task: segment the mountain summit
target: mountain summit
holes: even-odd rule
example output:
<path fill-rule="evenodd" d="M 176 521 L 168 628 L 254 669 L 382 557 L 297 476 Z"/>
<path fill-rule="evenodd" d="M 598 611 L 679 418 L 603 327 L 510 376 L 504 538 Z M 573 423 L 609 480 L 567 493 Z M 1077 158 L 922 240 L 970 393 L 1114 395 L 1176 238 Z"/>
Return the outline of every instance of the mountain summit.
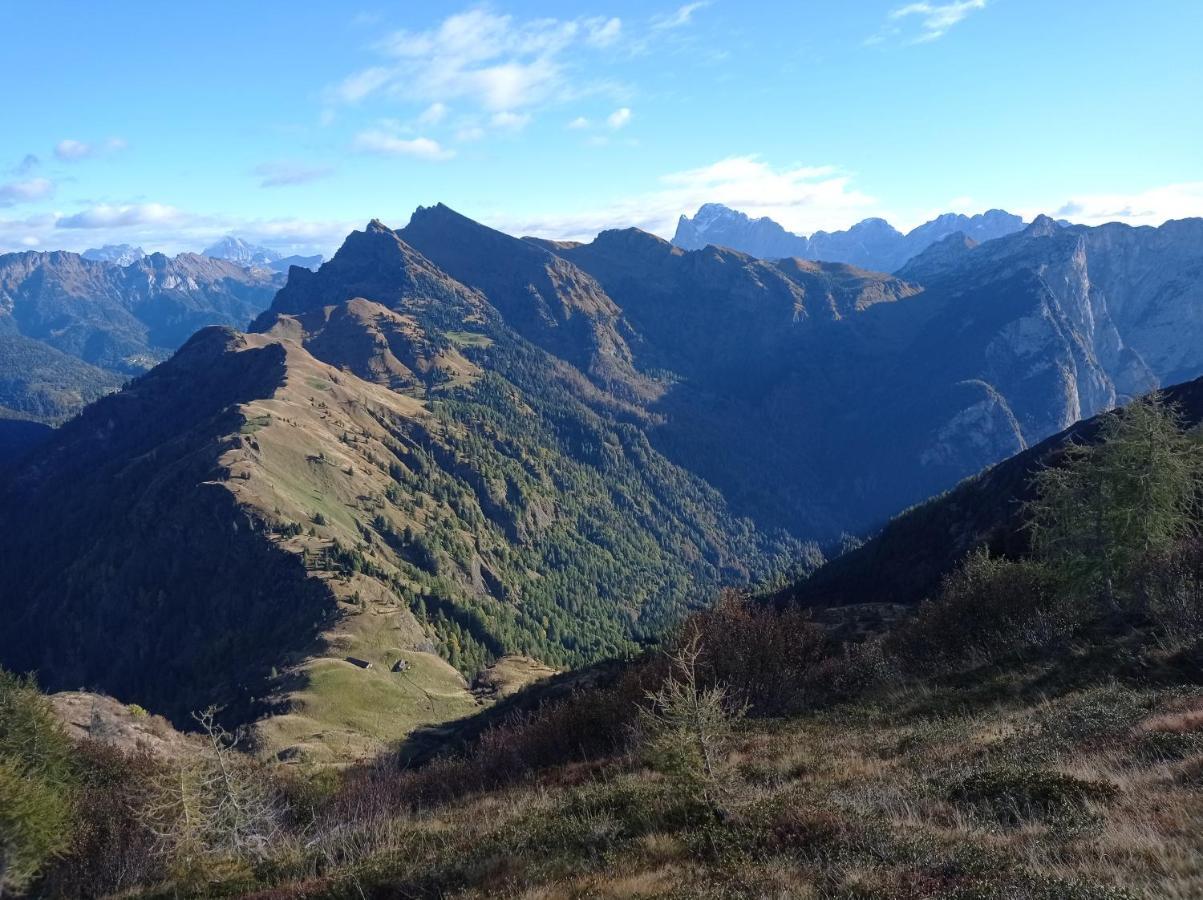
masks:
<path fill-rule="evenodd" d="M 980 243 L 1018 231 L 1024 227 L 1021 218 L 1001 210 L 991 210 L 978 215 L 944 214 L 903 235 L 881 218 L 865 219 L 845 231 L 829 232 L 819 231 L 808 237 L 792 233 L 768 217 L 752 219 L 745 214 L 716 203 L 702 205 L 694 217 L 681 216 L 672 243 L 685 249 L 700 249 L 708 244 L 730 247 L 760 258 L 773 259 L 791 257 L 849 263 L 870 270 L 892 272 L 934 243 L 958 232 Z"/>
<path fill-rule="evenodd" d="M 127 244 L 116 244 L 86 250 L 81 254 L 82 258 L 93 261 L 101 261 L 110 262 L 122 266 L 128 266 L 146 257 L 146 252 L 140 247 Z"/>
<path fill-rule="evenodd" d="M 203 255 L 216 259 L 226 260 L 247 267 L 257 266 L 266 268 L 280 259 L 282 255 L 269 248 L 252 244 L 238 237 L 227 235 L 202 251 Z"/>

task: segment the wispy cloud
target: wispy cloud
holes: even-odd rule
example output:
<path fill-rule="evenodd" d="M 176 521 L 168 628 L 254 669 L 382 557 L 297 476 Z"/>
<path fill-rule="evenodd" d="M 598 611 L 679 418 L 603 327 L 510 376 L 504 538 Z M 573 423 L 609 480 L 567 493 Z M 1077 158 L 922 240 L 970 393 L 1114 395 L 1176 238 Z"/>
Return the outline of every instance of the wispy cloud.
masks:
<path fill-rule="evenodd" d="M 1096 225 L 1117 220 L 1132 225 L 1159 225 L 1168 220 L 1203 216 L 1203 182 L 1183 182 L 1127 193 L 1087 193 L 1075 195 L 1063 203 L 1041 209 L 1032 208 L 1020 211 L 1028 218 L 1043 212 L 1081 224 Z"/>
<path fill-rule="evenodd" d="M 587 41 L 600 46 L 617 39 L 622 24 L 610 25 L 610 21 L 538 19 L 523 22 L 480 7 L 447 17 L 435 28 L 424 31 L 396 31 L 380 42 L 377 49 L 388 62 L 353 73 L 328 92 L 335 102 L 357 102 L 378 92 L 391 97 L 430 103 L 464 100 L 491 113 L 516 110 L 542 102 L 562 88 L 565 75 L 564 51 L 572 45 Z"/>
<path fill-rule="evenodd" d="M 436 102 L 431 104 L 418 116 L 417 120 L 418 124 L 426 126 L 438 124 L 447 116 L 449 109 L 447 105 L 441 102 Z"/>
<path fill-rule="evenodd" d="M 922 0 L 897 7 L 889 13 L 886 24 L 877 33 L 866 39 L 865 44 L 878 44 L 892 38 L 907 40 L 911 43 L 927 43 L 941 38 L 953 27 L 973 13 L 986 8 L 988 0 L 954 0 L 950 2 L 933 2 Z M 908 23 L 916 23 L 918 31 L 908 31 Z"/>
<path fill-rule="evenodd" d="M 516 113 L 507 111 L 503 111 L 494 114 L 490 119 L 490 123 L 493 128 L 504 131 L 516 131 L 520 130 L 530 123 L 532 116 L 527 113 Z"/>
<path fill-rule="evenodd" d="M 57 219 L 54 227 L 62 229 L 107 229 L 143 225 L 164 225 L 179 221 L 182 213 L 173 206 L 157 203 L 136 203 L 134 204 L 99 204 L 85 209 L 78 213 Z"/>
<path fill-rule="evenodd" d="M 433 161 L 442 161 L 455 157 L 455 151 L 444 147 L 437 141 L 424 137 L 404 138 L 381 129 L 364 130 L 356 135 L 353 144 L 354 149 L 363 152 L 387 156 L 405 156 Z"/>
<path fill-rule="evenodd" d="M 0 207 L 6 207 L 47 198 L 54 193 L 55 185 L 51 180 L 44 178 L 31 179 L 0 184 Z"/>
<path fill-rule="evenodd" d="M 331 166 L 315 166 L 289 161 L 273 161 L 258 165 L 252 170 L 253 174 L 260 178 L 260 186 L 265 188 L 306 184 L 328 177 L 335 171 Z"/>
<path fill-rule="evenodd" d="M 71 139 L 61 140 L 54 148 L 55 157 L 63 161 L 75 161 L 116 152 L 126 148 L 127 144 L 122 138 L 111 137 L 103 141 L 94 143 Z"/>
<path fill-rule="evenodd" d="M 691 2 L 678 7 L 674 12 L 654 16 L 652 20 L 652 29 L 657 30 L 666 30 L 679 28 L 691 24 L 694 13 L 710 5 L 710 0 L 697 0 L 697 2 Z"/>
<path fill-rule="evenodd" d="M 624 107 L 615 110 L 608 116 L 606 121 L 608 126 L 612 129 L 617 130 L 623 128 L 631 121 L 632 113 L 629 108 Z"/>
<path fill-rule="evenodd" d="M 409 119 L 415 130 L 436 131 L 431 137 L 442 137 L 439 127 L 456 140 L 476 140 L 492 132 L 512 132 L 528 123 L 540 109 L 569 100 L 604 95 L 614 100 L 624 99 L 628 91 L 599 75 L 593 61 L 622 57 L 632 43 L 622 20 L 615 16 L 525 19 L 481 5 L 448 16 L 427 30 L 395 30 L 372 47 L 379 59 L 326 89 L 324 96 L 327 108 L 323 121 L 332 122 L 335 107 L 382 101 L 414 107 Z"/>
<path fill-rule="evenodd" d="M 585 19 L 585 25 L 587 32 L 587 43 L 597 47 L 607 47 L 616 43 L 622 35 L 622 22 L 618 17 L 604 18 Z"/>

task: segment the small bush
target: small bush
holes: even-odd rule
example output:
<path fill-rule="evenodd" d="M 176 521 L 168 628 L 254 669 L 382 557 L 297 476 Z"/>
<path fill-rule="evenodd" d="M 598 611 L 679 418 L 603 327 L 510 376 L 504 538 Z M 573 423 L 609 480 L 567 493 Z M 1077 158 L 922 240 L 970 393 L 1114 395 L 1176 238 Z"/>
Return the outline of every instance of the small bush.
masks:
<path fill-rule="evenodd" d="M 1002 768 L 975 772 L 956 784 L 949 793 L 949 799 L 1005 824 L 1018 825 L 1028 821 L 1070 817 L 1081 813 L 1089 802 L 1107 802 L 1117 794 L 1116 788 L 1109 784 L 1084 780 L 1059 772 L 1035 769 Z"/>
<path fill-rule="evenodd" d="M 700 683 L 707 686 L 721 684 L 754 715 L 771 716 L 804 710 L 816 704 L 825 692 L 822 685 L 815 677 L 818 667 L 825 663 L 832 648 L 824 631 L 812 621 L 807 611 L 795 608 L 779 610 L 729 592 L 722 596 L 714 607 L 691 616 L 684 624 L 678 643 L 683 644 L 695 639 L 703 650 L 697 663 Z"/>
<path fill-rule="evenodd" d="M 1015 561 L 990 556 L 984 548 L 970 554 L 959 568 L 945 577 L 938 597 L 922 603 L 913 618 L 896 628 L 886 646 L 910 671 L 935 674 L 961 670 L 995 662 L 1018 651 L 1045 648 L 1068 637 L 1079 626 L 1082 616 L 1077 605 L 1058 598 L 1051 575 L 1039 564 L 1031 561 Z"/>
<path fill-rule="evenodd" d="M 1137 576 L 1137 597 L 1144 611 L 1173 642 L 1194 642 L 1203 632 L 1203 539 L 1193 538 L 1178 544 L 1173 550 L 1148 559 Z"/>
<path fill-rule="evenodd" d="M 706 685 L 700 680 L 698 662 L 702 652 L 699 638 L 695 634 L 671 658 L 673 671 L 658 689 L 647 693 L 648 704 L 641 710 L 641 721 L 645 737 L 645 753 L 652 766 L 667 775 L 679 788 L 683 795 L 698 799 L 720 817 L 730 775 L 726 751 L 734 725 L 744 714 L 745 709 L 722 683 Z"/>

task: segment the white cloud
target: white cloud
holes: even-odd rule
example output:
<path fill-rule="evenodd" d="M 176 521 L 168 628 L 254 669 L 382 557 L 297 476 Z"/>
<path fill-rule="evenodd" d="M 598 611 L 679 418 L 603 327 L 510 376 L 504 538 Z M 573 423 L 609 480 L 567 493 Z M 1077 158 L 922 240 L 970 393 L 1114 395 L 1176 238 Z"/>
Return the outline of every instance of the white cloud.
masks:
<path fill-rule="evenodd" d="M 1156 187 L 1133 193 L 1076 194 L 1064 203 L 1039 209 L 1031 208 L 1020 211 L 1027 220 L 1042 212 L 1080 224 L 1095 225 L 1116 221 L 1134 225 L 1158 226 L 1168 220 L 1203 216 L 1203 182 L 1185 182 Z"/>
<path fill-rule="evenodd" d="M 417 121 L 420 126 L 428 126 L 437 124 L 445 118 L 449 110 L 446 104 L 440 102 L 436 102 L 429 105 L 418 117 Z"/>
<path fill-rule="evenodd" d="M 898 22 L 913 18 L 919 22 L 921 31 L 913 40 L 919 43 L 936 40 L 941 37 L 952 27 L 974 12 L 984 9 L 988 0 L 954 0 L 954 2 L 935 3 L 922 0 L 922 2 L 914 2 L 895 9 L 889 15 L 889 21 Z M 882 35 L 877 35 L 875 40 L 880 41 Z"/>
<path fill-rule="evenodd" d="M 579 130 L 587 129 L 591 127 L 591 123 L 589 119 L 583 116 L 578 116 L 569 122 L 566 127 L 570 129 Z"/>
<path fill-rule="evenodd" d="M 616 110 L 607 117 L 607 123 L 610 128 L 616 130 L 625 127 L 631 120 L 632 114 L 629 108 L 624 107 Z"/>
<path fill-rule="evenodd" d="M 525 127 L 531 120 L 531 114 L 507 112 L 496 112 L 491 118 L 490 123 L 495 129 L 510 131 L 518 131 Z"/>
<path fill-rule="evenodd" d="M 553 18 L 520 19 L 482 6 L 448 16 L 427 31 L 395 31 L 377 44 L 376 49 L 384 61 L 355 72 L 326 91 L 327 103 L 354 104 L 372 97 L 426 105 L 418 124 L 428 127 L 442 120 L 449 104 L 457 103 L 486 116 L 527 113 L 545 104 L 587 94 L 613 90 L 613 86 L 584 80 L 581 55 L 606 52 L 624 38 L 622 22 L 617 17 Z M 455 124 L 461 128 L 481 124 L 462 120 Z"/>
<path fill-rule="evenodd" d="M 437 141 L 426 137 L 402 138 L 381 129 L 365 130 L 356 135 L 353 143 L 354 149 L 364 152 L 388 156 L 405 156 L 434 161 L 448 160 L 455 155 L 454 150 L 442 147 Z"/>
<path fill-rule="evenodd" d="M 95 205 L 75 214 L 57 219 L 54 227 L 64 229 L 95 229 L 122 228 L 132 226 L 169 224 L 182 218 L 180 211 L 172 206 L 156 203 L 140 203 L 119 205 L 107 204 Z"/>
<path fill-rule="evenodd" d="M 604 207 L 575 213 L 518 218 L 501 212 L 491 218 L 491 224 L 513 233 L 568 239 L 588 240 L 605 228 L 636 226 L 668 238 L 673 232 L 678 217 L 683 213 L 691 214 L 705 202 L 720 202 L 755 217 L 768 215 L 790 230 L 808 234 L 816 230 L 845 228 L 870 215 L 882 214 L 877 199 L 851 186 L 851 177 L 832 167 L 797 167 L 777 169 L 755 156 L 725 158 L 708 166 L 666 174 L 656 189 L 619 200 Z"/>
<path fill-rule="evenodd" d="M 66 139 L 59 142 L 55 147 L 54 151 L 56 156 L 61 160 L 74 160 L 84 158 L 91 155 L 92 149 L 90 145 L 73 139 Z"/>
<path fill-rule="evenodd" d="M 393 75 L 392 70 L 380 66 L 376 66 L 360 71 L 349 76 L 329 91 L 330 99 L 339 100 L 345 103 L 356 103 L 388 84 Z"/>
<path fill-rule="evenodd" d="M 674 12 L 653 17 L 652 24 L 653 30 L 665 30 L 679 28 L 691 23 L 693 15 L 697 11 L 710 5 L 709 0 L 700 0 L 700 2 L 691 2 L 678 7 Z"/>
<path fill-rule="evenodd" d="M 477 125 L 465 125 L 456 130 L 455 139 L 462 143 L 467 143 L 477 141 L 484 138 L 486 134 L 485 129 Z"/>
<path fill-rule="evenodd" d="M 606 47 L 616 43 L 621 36 L 622 24 L 620 19 L 616 17 L 607 19 L 603 17 L 586 20 L 585 24 L 588 31 L 587 40 L 591 45 L 599 47 Z"/>
<path fill-rule="evenodd" d="M 288 161 L 275 161 L 261 164 L 253 169 L 253 174 L 261 178 L 260 187 L 273 187 L 297 185 L 308 183 L 327 177 L 333 173 L 333 168 L 328 166 L 314 166 Z"/>
<path fill-rule="evenodd" d="M 35 178 L 26 180 L 0 184 L 0 207 L 6 207 L 47 198 L 55 191 L 55 184 L 47 178 Z"/>
<path fill-rule="evenodd" d="M 75 161 L 91 157 L 119 151 L 125 149 L 127 145 L 123 138 L 111 137 L 100 143 L 90 143 L 72 139 L 61 140 L 54 148 L 55 156 L 63 161 Z"/>

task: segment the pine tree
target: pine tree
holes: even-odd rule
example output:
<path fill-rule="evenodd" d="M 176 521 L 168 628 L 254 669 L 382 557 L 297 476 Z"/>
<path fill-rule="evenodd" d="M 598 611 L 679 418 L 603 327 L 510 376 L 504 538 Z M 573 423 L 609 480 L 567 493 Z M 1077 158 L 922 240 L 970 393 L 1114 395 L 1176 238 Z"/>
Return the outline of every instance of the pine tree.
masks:
<path fill-rule="evenodd" d="M 645 695 L 650 705 L 642 710 L 643 724 L 650 739 L 647 746 L 649 762 L 675 780 L 682 791 L 707 807 L 715 817 L 722 818 L 727 784 L 726 751 L 735 725 L 745 712 L 745 707 L 733 699 L 725 685 L 703 685 L 698 665 L 702 652 L 700 637 L 695 634 L 687 639 L 671 658 L 672 672 L 658 690 Z"/>
<path fill-rule="evenodd" d="M 1198 530 L 1199 517 L 1200 444 L 1183 432 L 1179 411 L 1154 394 L 1104 418 L 1097 445 L 1070 444 L 1060 465 L 1042 470 L 1035 478 L 1037 498 L 1027 506 L 1034 553 L 1048 564 L 1068 588 L 1082 596 L 1100 598 L 1113 604 L 1119 592 L 1128 588 L 1141 563 L 1169 549 Z"/>

